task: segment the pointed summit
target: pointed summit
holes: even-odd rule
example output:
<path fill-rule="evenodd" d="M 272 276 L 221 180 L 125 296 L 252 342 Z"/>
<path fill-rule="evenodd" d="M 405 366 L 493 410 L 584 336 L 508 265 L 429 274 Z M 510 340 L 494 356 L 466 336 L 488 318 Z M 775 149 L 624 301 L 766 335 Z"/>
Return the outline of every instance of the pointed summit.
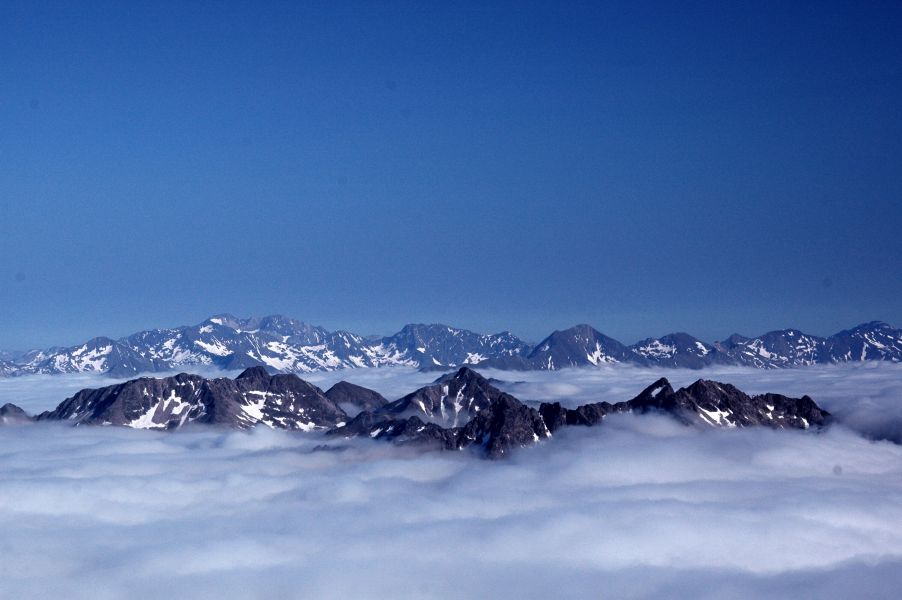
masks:
<path fill-rule="evenodd" d="M 481 410 L 485 410 L 503 394 L 479 373 L 468 367 L 463 367 L 454 373 L 442 376 L 431 385 L 419 389 L 394 402 L 388 404 L 382 410 L 397 416 L 417 416 L 425 420 L 453 427 L 462 425 Z"/>
<path fill-rule="evenodd" d="M 653 388 L 648 388 L 635 399 L 617 406 L 618 410 L 629 410 L 641 413 L 656 410 L 666 412 L 683 423 L 704 426 L 727 428 L 762 426 L 777 429 L 789 428 L 804 429 L 823 426 L 831 415 L 818 407 L 809 397 L 791 398 L 777 394 L 768 394 L 751 397 L 730 384 L 710 380 L 700 379 L 690 385 L 668 394 L 664 390 L 650 397 L 647 392 Z"/>
<path fill-rule="evenodd" d="M 672 395 L 674 391 L 668 379 L 662 377 L 643 390 L 634 400 L 655 400 Z"/>
<path fill-rule="evenodd" d="M 11 403 L 7 403 L 0 407 L 0 425 L 22 424 L 31 422 L 32 420 L 23 409 L 16 405 Z"/>
<path fill-rule="evenodd" d="M 247 368 L 240 374 L 236 378 L 236 380 L 241 380 L 245 379 L 254 380 L 263 379 L 268 380 L 271 376 L 268 370 L 262 366 L 253 366 L 248 368 Z"/>
<path fill-rule="evenodd" d="M 601 333 L 589 325 L 581 324 L 562 331 L 558 330 L 554 332 L 537 345 L 528 357 L 538 368 L 552 370 L 569 367 L 627 362 L 646 364 L 645 358 L 637 355 L 620 342 Z"/>
<path fill-rule="evenodd" d="M 436 379 L 434 383 L 444 383 L 453 380 L 465 383 L 473 382 L 482 385 L 489 385 L 488 380 L 472 368 L 464 366 L 455 372 L 446 374 Z"/>

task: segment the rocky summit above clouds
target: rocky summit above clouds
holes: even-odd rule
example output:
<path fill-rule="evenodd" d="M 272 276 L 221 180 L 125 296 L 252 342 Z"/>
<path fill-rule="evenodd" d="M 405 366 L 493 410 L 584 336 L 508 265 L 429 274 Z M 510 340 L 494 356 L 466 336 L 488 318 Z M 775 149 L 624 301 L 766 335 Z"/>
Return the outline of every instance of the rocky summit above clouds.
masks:
<path fill-rule="evenodd" d="M 808 397 L 792 398 L 772 393 L 751 397 L 728 384 L 703 380 L 675 391 L 666 379 L 658 380 L 632 400 L 612 404 L 605 401 L 566 409 L 559 403 L 529 405 L 501 390 L 471 368 L 463 367 L 391 403 L 373 390 L 341 381 L 326 392 L 292 374 L 270 374 L 261 367 L 251 367 L 235 378 L 207 379 L 197 375 L 181 374 L 164 378 L 139 378 L 103 388 L 82 390 L 59 404 L 54 410 L 31 417 L 12 403 L 0 407 L 0 423 L 7 425 L 40 422 L 66 422 L 76 426 L 121 426 L 139 429 L 173 430 L 194 424 L 244 429 L 262 425 L 274 429 L 326 432 L 330 438 L 366 438 L 389 441 L 399 445 L 451 450 L 473 449 L 489 458 L 503 457 L 513 449 L 533 445 L 565 426 L 596 426 L 611 414 L 661 412 L 689 426 L 728 428 L 761 426 L 777 429 L 806 429 L 824 426 L 831 416 Z"/>
<path fill-rule="evenodd" d="M 0 424 L 4 425 L 8 425 L 26 423 L 31 421 L 31 419 L 23 409 L 13 404 L 7 403 L 0 407 Z"/>
<path fill-rule="evenodd" d="M 442 325 L 408 325 L 392 336 L 369 338 L 344 331 L 331 331 L 282 316 L 242 319 L 229 315 L 217 315 L 193 326 L 144 331 L 119 339 L 100 337 L 76 346 L 7 354 L 0 358 L 0 377 L 30 374 L 103 373 L 118 377 L 207 366 L 233 371 L 260 365 L 273 372 L 298 373 L 367 367 L 404 366 L 427 370 L 445 370 L 465 365 L 512 370 L 554 370 L 570 367 L 622 364 L 700 369 L 710 365 L 733 365 L 760 368 L 785 368 L 809 365 L 872 360 L 902 362 L 902 331 L 880 321 L 869 322 L 826 338 L 809 335 L 794 329 L 774 331 L 752 338 L 735 334 L 711 345 L 683 332 L 643 340 L 628 346 L 585 324 L 555 332 L 534 346 L 507 332 L 486 335 Z"/>
<path fill-rule="evenodd" d="M 792 398 L 777 394 L 764 394 L 750 397 L 732 385 L 708 380 L 699 380 L 687 387 L 674 391 L 667 379 L 662 378 L 651 385 L 630 401 L 613 404 L 605 402 L 583 405 L 575 409 L 565 409 L 558 403 L 540 405 L 540 412 L 552 431 L 564 425 L 597 425 L 609 414 L 664 412 L 686 424 L 730 428 L 760 426 L 778 429 L 786 428 L 801 429 L 825 425 L 830 415 L 818 406 L 810 397 Z"/>
<path fill-rule="evenodd" d="M 340 381 L 333 385 L 330 389 L 325 392 L 325 396 L 342 407 L 342 409 L 352 415 L 365 410 L 371 410 L 380 408 L 388 403 L 388 400 L 376 391 L 344 381 Z"/>
<path fill-rule="evenodd" d="M 658 412 L 668 414 L 685 424 L 703 427 L 736 428 L 760 426 L 775 429 L 801 429 L 818 428 L 827 424 L 830 416 L 809 397 L 791 398 L 777 394 L 749 396 L 731 385 L 701 379 L 690 386 L 674 391 L 666 379 L 660 379 L 631 400 L 614 404 L 603 402 L 583 405 L 573 409 L 564 408 L 560 403 L 542 403 L 537 408 L 526 405 L 514 397 L 499 390 L 473 370 L 465 367 L 454 374 L 440 378 L 437 382 L 380 409 L 362 412 L 345 425 L 332 429 L 328 434 L 348 437 L 367 436 L 378 439 L 387 439 L 405 445 L 432 445 L 447 449 L 461 449 L 472 446 L 479 447 L 490 458 L 499 458 L 513 448 L 527 446 L 549 437 L 562 426 L 596 426 L 610 414 Z M 469 420 L 460 426 L 462 407 L 471 407 Z M 437 412 L 435 406 L 447 406 L 448 399 L 455 410 Z"/>
<path fill-rule="evenodd" d="M 225 378 L 207 379 L 197 375 L 181 374 L 161 379 L 141 378 L 98 389 L 83 390 L 60 404 L 56 409 L 35 416 L 37 421 L 68 421 L 78 425 L 116 425 L 144 429 L 177 429 L 191 423 L 219 425 L 240 429 L 245 429 L 261 424 L 277 429 L 308 430 L 334 426 L 347 418 L 345 412 L 318 388 L 294 375 L 271 375 L 261 367 L 252 367 L 234 379 Z"/>

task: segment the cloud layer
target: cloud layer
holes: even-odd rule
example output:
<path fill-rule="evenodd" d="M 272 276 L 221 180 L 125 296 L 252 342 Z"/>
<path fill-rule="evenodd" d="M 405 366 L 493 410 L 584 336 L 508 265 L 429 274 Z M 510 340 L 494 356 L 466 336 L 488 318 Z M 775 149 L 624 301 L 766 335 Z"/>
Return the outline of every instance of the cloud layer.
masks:
<path fill-rule="evenodd" d="M 196 596 L 234 598 L 309 597 L 326 598 L 619 597 L 784 598 L 896 597 L 902 578 L 902 445 L 869 441 L 841 426 L 824 433 L 758 430 L 698 432 L 663 417 L 623 415 L 593 429 L 569 428 L 545 443 L 500 462 L 477 461 L 466 454 L 415 453 L 368 440 L 333 442 L 330 450 L 315 450 L 322 437 L 261 430 L 246 433 L 196 429 L 170 434 L 107 428 L 71 428 L 49 423 L 0 430 L 0 597 L 151 598 Z M 898 391 L 899 368 L 845 369 L 715 374 L 752 392 L 809 393 L 833 410 L 873 403 L 884 408 Z M 524 398 L 625 399 L 645 385 L 655 374 L 632 370 L 522 374 L 514 387 Z M 387 371 L 355 373 L 356 379 L 394 397 L 435 374 Z M 676 385 L 690 382 L 699 372 L 666 372 Z"/>

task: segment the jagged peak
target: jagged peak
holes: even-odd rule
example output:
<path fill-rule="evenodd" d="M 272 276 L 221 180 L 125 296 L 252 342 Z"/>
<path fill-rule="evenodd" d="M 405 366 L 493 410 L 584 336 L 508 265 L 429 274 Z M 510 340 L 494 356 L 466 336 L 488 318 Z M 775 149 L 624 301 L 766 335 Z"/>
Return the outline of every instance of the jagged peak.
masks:
<path fill-rule="evenodd" d="M 672 386 L 667 378 L 662 377 L 644 389 L 639 395 L 639 397 L 658 397 L 661 393 L 670 394 L 674 391 Z"/>
<path fill-rule="evenodd" d="M 463 366 L 453 373 L 448 373 L 435 380 L 434 383 L 444 383 L 450 380 L 454 380 L 464 382 L 474 381 L 481 384 L 489 384 L 488 380 L 483 376 L 473 369 L 467 366 Z"/>
<path fill-rule="evenodd" d="M 262 366 L 254 366 L 246 369 L 236 377 L 236 380 L 249 379 L 269 379 L 271 376 L 266 367 Z"/>
<path fill-rule="evenodd" d="M 710 393 L 722 393 L 720 394 L 741 392 L 740 390 L 731 384 L 716 381 L 707 379 L 699 379 L 682 389 L 690 393 L 696 393 L 700 391 L 704 391 Z"/>
<path fill-rule="evenodd" d="M 501 409 L 502 410 L 514 409 L 525 406 L 521 401 L 511 394 L 505 393 L 501 393 L 498 397 L 493 400 L 491 405 L 493 410 Z"/>

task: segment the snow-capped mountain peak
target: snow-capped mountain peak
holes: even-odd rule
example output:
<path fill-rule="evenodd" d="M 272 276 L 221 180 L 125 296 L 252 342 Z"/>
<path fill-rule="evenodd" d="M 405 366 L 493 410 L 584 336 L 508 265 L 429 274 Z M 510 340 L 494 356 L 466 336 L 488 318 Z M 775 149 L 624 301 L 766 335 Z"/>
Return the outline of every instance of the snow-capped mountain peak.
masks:
<path fill-rule="evenodd" d="M 392 336 L 365 337 L 346 331 L 332 331 L 279 315 L 245 318 L 220 313 L 196 325 L 143 331 L 118 339 L 99 336 L 79 345 L 5 355 L 0 361 L 0 377 L 36 373 L 104 373 L 119 377 L 148 373 L 182 370 L 199 364 L 233 371 L 261 365 L 274 372 L 296 373 L 366 367 L 401 366 L 447 371 L 465 365 L 506 369 L 536 369 L 545 370 L 622 363 L 644 366 L 677 367 L 699 369 L 711 364 L 748 366 L 758 368 L 786 368 L 817 364 L 871 360 L 902 362 L 902 331 L 880 321 L 867 322 L 825 338 L 807 334 L 797 329 L 775 330 L 753 338 L 735 334 L 711 345 L 683 332 L 642 340 L 629 347 L 586 324 L 556 331 L 533 347 L 509 332 L 486 335 L 441 324 L 408 324 Z"/>

